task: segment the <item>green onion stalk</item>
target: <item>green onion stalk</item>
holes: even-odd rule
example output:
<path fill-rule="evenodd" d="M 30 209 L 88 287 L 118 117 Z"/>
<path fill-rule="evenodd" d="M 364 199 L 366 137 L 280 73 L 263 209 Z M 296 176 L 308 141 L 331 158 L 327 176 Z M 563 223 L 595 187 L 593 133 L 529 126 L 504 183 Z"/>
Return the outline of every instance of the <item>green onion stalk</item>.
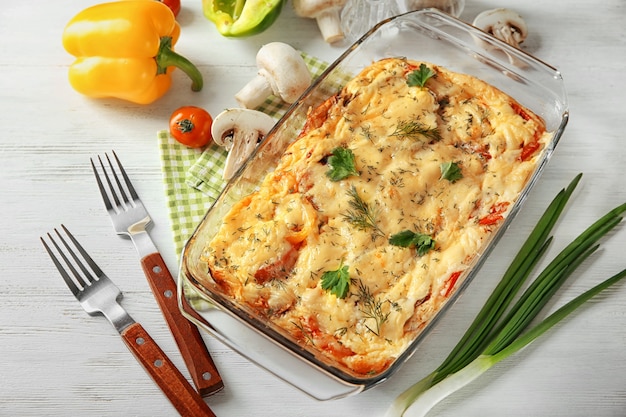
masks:
<path fill-rule="evenodd" d="M 528 330 L 530 324 L 566 280 L 599 246 L 597 242 L 621 221 L 621 215 L 626 209 L 626 203 L 614 208 L 586 229 L 558 254 L 537 276 L 518 298 L 518 293 L 547 249 L 552 240 L 550 233 L 582 176 L 578 174 L 567 187 L 557 194 L 541 217 L 496 287 L 462 338 L 439 367 L 398 396 L 387 411 L 386 417 L 423 416 L 441 400 L 473 381 L 500 361 L 514 354 L 532 342 L 562 320 L 595 295 L 626 277 L 625 269 L 578 296 L 536 325 Z"/>

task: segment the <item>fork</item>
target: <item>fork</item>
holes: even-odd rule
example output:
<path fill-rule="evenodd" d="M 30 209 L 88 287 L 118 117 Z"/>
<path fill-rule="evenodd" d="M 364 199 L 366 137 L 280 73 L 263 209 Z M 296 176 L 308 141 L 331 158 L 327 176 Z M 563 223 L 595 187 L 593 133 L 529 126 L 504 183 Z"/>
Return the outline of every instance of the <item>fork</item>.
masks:
<path fill-rule="evenodd" d="M 184 317 L 178 305 L 176 284 L 162 257 L 147 232 L 147 227 L 152 221 L 148 213 L 115 152 L 112 152 L 117 166 L 116 170 L 108 154 L 104 154 L 109 169 L 105 168 L 102 157 L 98 156 L 101 175 L 92 158 L 91 165 L 103 200 L 117 234 L 130 237 L 141 259 L 142 268 L 157 302 L 168 325 L 198 391 L 203 396 L 209 395 L 223 388 L 223 382 L 197 327 Z"/>
<path fill-rule="evenodd" d="M 129 349 L 182 416 L 216 416 L 152 338 L 146 331 L 141 324 L 137 323 L 121 305 L 122 294 L 118 287 L 109 279 L 65 226 L 61 225 L 70 242 L 55 228 L 56 238 L 50 233 L 46 234 L 59 256 L 59 258 L 43 237 L 39 237 L 46 250 L 68 287 L 86 312 L 90 315 L 102 314 L 107 318 L 119 333 Z"/>

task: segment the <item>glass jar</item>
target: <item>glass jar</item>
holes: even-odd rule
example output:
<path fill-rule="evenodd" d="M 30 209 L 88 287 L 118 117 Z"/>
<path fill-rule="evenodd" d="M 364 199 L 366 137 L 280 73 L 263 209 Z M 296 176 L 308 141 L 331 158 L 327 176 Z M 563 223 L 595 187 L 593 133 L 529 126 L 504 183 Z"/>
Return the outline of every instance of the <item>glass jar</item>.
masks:
<path fill-rule="evenodd" d="M 350 42 L 354 42 L 363 35 L 375 25 L 385 19 L 402 13 L 397 0 L 348 0 L 344 6 L 341 13 L 341 27 L 346 40 Z"/>
<path fill-rule="evenodd" d="M 398 2 L 399 8 L 402 13 L 426 8 L 435 8 L 445 12 L 455 17 L 460 17 L 465 5 L 465 0 L 399 0 Z"/>
<path fill-rule="evenodd" d="M 386 18 L 401 14 L 406 12 L 428 8 L 436 8 L 449 14 L 456 17 L 460 16 L 464 8 L 465 0 L 347 0 L 341 12 L 341 28 L 347 41 L 354 42 L 375 25 Z"/>

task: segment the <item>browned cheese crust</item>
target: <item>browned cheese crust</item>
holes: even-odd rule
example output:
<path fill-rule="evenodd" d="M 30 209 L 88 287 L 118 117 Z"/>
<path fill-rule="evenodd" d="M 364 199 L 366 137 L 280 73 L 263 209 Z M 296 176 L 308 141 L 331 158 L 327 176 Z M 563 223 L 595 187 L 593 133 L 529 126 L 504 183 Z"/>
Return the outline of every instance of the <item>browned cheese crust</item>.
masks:
<path fill-rule="evenodd" d="M 382 60 L 364 69 L 339 92 L 309 114 L 305 128 L 280 159 L 275 170 L 264 179 L 259 190 L 239 201 L 226 216 L 215 238 L 207 244 L 205 256 L 211 274 L 224 293 L 332 365 L 343 367 L 355 375 L 375 375 L 385 370 L 401 354 L 448 299 L 489 237 L 505 218 L 527 182 L 550 136 L 541 119 L 499 90 L 472 76 L 456 73 L 430 63 L 424 63 L 435 75 L 422 86 L 409 85 L 406 78 L 423 63 L 395 58 Z M 357 174 L 334 182 L 328 177 L 330 156 L 338 146 L 353 152 Z M 435 247 L 419 256 L 417 248 L 392 245 L 389 237 L 406 230 L 431 237 Z M 347 294 L 342 298 L 322 288 L 322 274 L 347 267 L 350 282 Z M 371 225 L 359 225 L 354 195 L 371 211 Z M 441 174 L 444 163 L 452 163 L 459 168 L 462 177 L 451 181 Z"/>

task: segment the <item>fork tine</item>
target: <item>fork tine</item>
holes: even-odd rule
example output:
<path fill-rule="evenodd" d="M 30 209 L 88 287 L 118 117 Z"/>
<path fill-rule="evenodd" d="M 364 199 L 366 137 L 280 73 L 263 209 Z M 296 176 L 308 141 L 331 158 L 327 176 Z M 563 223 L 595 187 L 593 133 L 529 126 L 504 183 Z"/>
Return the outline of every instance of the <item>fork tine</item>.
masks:
<path fill-rule="evenodd" d="M 60 234 L 57 229 L 54 229 L 57 235 L 78 266 L 85 275 L 82 277 L 61 248 L 48 232 L 48 236 L 56 248 L 61 257 L 64 261 L 67 266 L 74 276 L 76 280 L 83 289 L 91 283 L 94 279 L 89 272 L 85 268 L 72 250 L 68 245 L 64 239 Z"/>
<path fill-rule="evenodd" d="M 103 272 L 91 257 L 77 240 L 63 224 L 61 226 L 79 252 L 97 277 L 101 277 L 104 275 Z M 63 242 L 70 252 L 75 260 L 81 267 L 84 273 L 90 277 L 90 281 L 93 281 L 93 277 L 92 277 L 90 272 L 84 268 L 84 264 L 79 260 L 75 254 L 69 247 L 63 238 L 61 237 Z"/>
<path fill-rule="evenodd" d="M 138 200 L 139 198 L 133 186 L 131 181 L 121 163 L 115 152 L 116 151 L 112 151 L 114 157 L 126 184 L 133 200 Z"/>
<path fill-rule="evenodd" d="M 105 206 L 108 211 L 113 210 L 113 206 L 109 198 L 103 183 L 97 170 L 93 160 L 94 159 L 90 158 L 92 169 L 96 178 L 96 179 L 100 192 L 105 204 Z M 102 161 L 100 160 L 101 165 L 102 165 Z M 105 174 L 106 176 L 106 171 Z"/>
<path fill-rule="evenodd" d="M 100 156 L 98 156 L 98 159 L 110 191 L 117 207 L 121 207 L 121 203 L 115 188 L 114 187 L 109 175 Z M 113 168 L 107 155 L 106 157 L 109 163 L 109 166 L 112 172 L 112 174 L 116 179 L 119 187 L 120 183 Z M 122 189 L 121 191 L 123 196 L 123 201 L 128 201 Z"/>
<path fill-rule="evenodd" d="M 60 274 L 74 296 L 78 296 L 81 290 L 74 282 L 53 252 L 49 246 L 41 236 L 40 239 L 47 252 L 55 265 Z M 54 241 L 49 233 L 48 235 L 54 244 Z"/>
<path fill-rule="evenodd" d="M 60 225 L 74 246 L 74 250 L 67 241 L 56 228 L 54 230 L 66 251 L 64 251 L 51 234 L 47 233 L 49 239 L 55 247 L 57 252 L 68 268 L 74 277 L 74 281 L 63 265 L 43 238 L 40 238 L 45 248 L 55 265 L 74 294 L 75 294 L 96 281 L 96 277 L 101 278 L 104 274 L 103 272 L 65 225 Z M 66 256 L 66 252 L 68 252 L 74 263 Z M 82 257 L 82 260 L 76 253 L 76 249 Z M 79 268 L 83 275 L 80 274 L 75 265 Z M 91 270 L 84 266 L 86 262 Z"/>
<path fill-rule="evenodd" d="M 120 192 L 123 201 L 128 204 L 129 200 L 119 178 L 115 169 L 110 159 L 108 154 L 104 153 L 106 158 L 114 179 L 117 185 L 117 188 Z M 121 166 L 118 159 L 117 163 Z"/>

